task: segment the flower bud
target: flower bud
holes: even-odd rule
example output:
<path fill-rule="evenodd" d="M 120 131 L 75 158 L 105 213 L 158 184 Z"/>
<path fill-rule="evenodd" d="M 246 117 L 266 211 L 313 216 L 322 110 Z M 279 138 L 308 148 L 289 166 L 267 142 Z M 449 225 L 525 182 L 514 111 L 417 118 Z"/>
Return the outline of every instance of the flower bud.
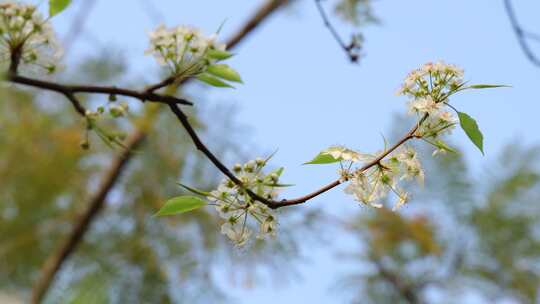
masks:
<path fill-rule="evenodd" d="M 266 162 L 265 161 L 265 160 L 259 157 L 255 159 L 255 161 L 256 165 L 260 167 L 264 166 Z"/>

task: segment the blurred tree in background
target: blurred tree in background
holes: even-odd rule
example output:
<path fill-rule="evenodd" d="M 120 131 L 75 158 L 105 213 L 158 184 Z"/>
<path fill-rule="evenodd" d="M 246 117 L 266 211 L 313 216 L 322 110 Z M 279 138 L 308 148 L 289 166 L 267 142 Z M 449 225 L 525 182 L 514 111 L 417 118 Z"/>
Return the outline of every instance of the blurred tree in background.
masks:
<path fill-rule="evenodd" d="M 540 171 L 537 166 L 540 155 L 540 147 L 524 148 L 512 143 L 500 154 L 499 161 L 479 176 L 471 176 L 461 154 L 451 154 L 431 160 L 427 170 L 438 173 L 427 180 L 424 190 L 418 191 L 414 204 L 403 213 L 395 213 L 384 210 L 367 212 L 362 212 L 354 219 L 341 223 L 342 227 L 357 237 L 361 248 L 358 253 L 346 253 L 351 258 L 365 267 L 358 273 L 351 273 L 340 280 L 338 286 L 347 286 L 346 290 L 356 290 L 352 297 L 354 303 L 457 303 L 473 295 L 488 303 L 503 299 L 519 303 L 537 303 L 540 277 L 540 239 L 539 234 L 540 220 L 538 206 L 540 198 Z"/>
<path fill-rule="evenodd" d="M 210 207 L 183 216 L 157 220 L 152 216 L 166 198 L 180 193 L 177 180 L 211 189 L 219 180 L 219 174 L 201 155 L 194 152 L 191 141 L 182 129 L 169 130 L 175 123 L 173 116 L 163 112 L 157 114 L 154 130 L 147 143 L 136 151 L 136 156 L 106 200 L 106 209 L 92 225 L 82 244 L 61 271 L 46 299 L 46 303 L 145 303 L 222 302 L 227 298 L 214 282 L 213 271 L 216 264 L 233 266 L 238 280 L 247 282 L 254 279 L 255 269 L 278 263 L 292 265 L 297 255 L 296 245 L 293 239 L 297 230 L 273 242 L 258 242 L 248 251 L 239 254 L 221 236 L 219 229 L 220 220 Z M 111 148 L 96 138 L 90 137 L 91 147 L 88 151 L 81 149 L 79 143 L 85 136 L 83 122 L 73 115 L 69 104 L 55 102 L 52 95 L 34 95 L 33 91 L 21 91 L 6 87 L 2 92 L 0 116 L 0 232 L 0 290 L 10 293 L 27 294 L 36 279 L 46 258 L 55 251 L 70 230 L 79 213 L 86 208 L 87 199 L 96 188 L 100 175 L 107 170 L 111 159 L 121 148 Z M 114 81 L 126 71 L 119 58 L 111 56 L 86 59 L 81 67 L 86 82 Z M 210 133 L 202 121 L 196 124 L 207 136 L 215 139 L 213 145 L 220 155 L 243 159 L 242 151 L 224 137 Z M 212 129 L 223 133 L 236 127 L 232 115 L 216 115 L 215 111 L 231 114 L 226 108 L 206 109 L 206 115 L 214 115 Z M 106 129 L 129 130 L 130 126 L 115 124 L 112 119 Z M 41 104 L 53 104 L 53 110 L 42 111 Z M 134 114 L 133 119 L 140 119 L 144 114 Z"/>
<path fill-rule="evenodd" d="M 433 172 L 423 189 L 418 190 L 410 207 L 400 213 L 359 208 L 358 215 L 345 221 L 337 220 L 339 225 L 358 240 L 358 251 L 343 253 L 363 267 L 340 280 L 353 303 L 417 303 L 432 302 L 451 303 L 471 291 L 479 292 L 486 300 L 504 298 L 526 303 L 537 303 L 540 277 L 540 213 L 536 203 L 540 197 L 540 169 L 534 165 L 540 156 L 540 148 L 521 148 L 513 143 L 500 157 L 499 164 L 491 166 L 480 176 L 472 176 L 461 154 L 450 154 L 435 158 L 428 163 L 425 170 Z M 105 207 L 74 254 L 63 267 L 46 297 L 45 303 L 210 303 L 233 302 L 215 279 L 216 268 L 231 267 L 233 280 L 250 283 L 258 273 L 270 273 L 276 282 L 294 273 L 299 256 L 299 244 L 306 242 L 305 230 L 316 240 L 316 228 L 335 224 L 336 219 L 323 218 L 317 211 L 284 211 L 279 239 L 266 242 L 256 242 L 246 251 L 237 253 L 216 229 L 222 223 L 213 210 L 205 208 L 180 216 L 156 220 L 152 216 L 165 200 L 180 193 L 177 180 L 211 190 L 219 181 L 221 175 L 203 156 L 195 152 L 191 141 L 170 114 L 137 109 L 129 119 L 144 121 L 149 114 L 155 121 L 151 135 L 140 148 L 106 200 Z M 60 96 L 5 86 L 0 92 L 0 282 L 0 292 L 26 299 L 46 260 L 66 237 L 114 156 L 121 148 L 111 149 L 92 134 L 90 150 L 84 150 L 78 145 L 85 136 L 84 125 L 68 103 L 57 102 Z M 233 142 L 221 135 L 227 132 L 242 132 L 234 118 L 233 111 L 224 107 L 217 109 L 205 108 L 204 101 L 198 107 L 196 126 L 223 160 L 248 159 L 246 143 Z M 138 83 L 125 77 L 129 72 L 119 53 L 107 49 L 98 56 L 84 59 L 69 79 L 87 83 Z M 335 14 L 356 27 L 379 21 L 367 0 L 343 0 L 332 2 Z M 112 119 L 106 127 L 128 133 L 135 126 Z"/>

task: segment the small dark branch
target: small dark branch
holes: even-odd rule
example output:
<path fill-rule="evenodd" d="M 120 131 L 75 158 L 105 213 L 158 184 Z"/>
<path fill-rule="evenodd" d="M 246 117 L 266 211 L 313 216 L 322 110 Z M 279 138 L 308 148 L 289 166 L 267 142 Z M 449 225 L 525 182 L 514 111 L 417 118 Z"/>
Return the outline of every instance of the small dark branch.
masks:
<path fill-rule="evenodd" d="M 173 76 L 171 76 L 158 83 L 150 86 L 144 91 L 148 93 L 153 93 L 158 90 L 167 86 L 173 84 L 176 78 Z"/>
<path fill-rule="evenodd" d="M 540 67 L 540 60 L 534 53 L 527 42 L 527 39 L 531 39 L 533 40 L 540 41 L 540 36 L 536 34 L 532 33 L 525 32 L 519 23 L 513 7 L 511 1 L 512 0 L 505 0 L 505 8 L 511 25 L 513 29 L 518 40 L 518 42 L 522 50 L 530 62 L 539 67 Z"/>
<path fill-rule="evenodd" d="M 32 79 L 19 76 L 10 72 L 7 79 L 14 83 L 26 85 L 43 89 L 56 92 L 62 94 L 71 102 L 78 114 L 84 117 L 86 114 L 86 109 L 84 108 L 76 97 L 73 91 L 68 87 L 60 85 L 59 84 Z"/>
<path fill-rule="evenodd" d="M 196 132 L 190 123 L 187 116 L 183 112 L 176 104 L 169 104 L 170 109 L 174 113 L 192 140 L 197 149 L 203 153 L 218 169 L 230 179 L 238 185 L 242 185 L 242 182 L 213 154 L 200 139 Z"/>
<path fill-rule="evenodd" d="M 8 80 L 14 83 L 21 84 L 55 92 L 62 93 L 72 101 L 72 96 L 78 93 L 90 93 L 97 94 L 118 95 L 130 97 L 137 99 L 143 102 L 147 101 L 170 104 L 194 105 L 190 101 L 172 96 L 153 93 L 146 90 L 142 92 L 123 88 L 102 86 L 71 85 L 67 85 L 30 78 L 25 77 L 14 74 L 8 75 Z"/>
<path fill-rule="evenodd" d="M 69 256 L 76 250 L 77 246 L 81 241 L 85 233 L 94 219 L 103 208 L 106 197 L 118 179 L 122 170 L 129 161 L 133 151 L 141 144 L 145 137 L 145 134 L 141 132 L 135 132 L 127 140 L 126 147 L 114 161 L 102 180 L 98 192 L 89 200 L 86 211 L 75 220 L 74 225 L 67 239 L 60 245 L 59 249 L 49 256 L 44 264 L 38 280 L 34 285 L 32 292 L 31 303 L 36 304 L 41 303 L 47 291 L 54 280 L 55 275 Z"/>
<path fill-rule="evenodd" d="M 11 50 L 10 61 L 9 69 L 9 73 L 14 74 L 16 74 L 19 66 L 22 55 L 22 54 L 24 43 L 21 43 L 20 45 Z"/>
<path fill-rule="evenodd" d="M 283 207 L 301 204 L 313 198 L 334 188 L 343 182 L 339 179 L 313 192 L 301 197 L 294 199 L 285 199 L 280 201 L 270 200 L 260 196 L 250 190 L 245 188 L 243 184 L 206 146 L 201 140 L 190 123 L 187 116 L 183 112 L 176 104 L 168 104 L 171 110 L 183 126 L 194 143 L 197 149 L 203 153 L 219 170 L 238 186 L 242 188 L 254 199 L 268 206 L 269 208 L 276 209 Z M 359 169 L 360 173 L 378 164 L 387 156 L 399 147 L 409 140 L 417 137 L 415 134 L 418 129 L 420 124 L 424 121 L 427 116 L 426 115 L 403 137 L 399 141 L 376 158 Z"/>
<path fill-rule="evenodd" d="M 351 62 L 355 63 L 358 62 L 359 56 L 358 52 L 360 48 L 357 40 L 352 38 L 350 44 L 346 44 L 337 31 L 330 21 L 322 4 L 322 0 L 314 0 L 319 13 L 322 19 L 324 24 L 340 47 L 346 54 Z"/>
<path fill-rule="evenodd" d="M 86 110 L 81 104 L 74 94 L 73 94 L 69 92 L 64 92 L 63 94 L 65 95 L 67 99 L 71 102 L 75 109 L 81 116 L 85 116 L 86 114 Z"/>

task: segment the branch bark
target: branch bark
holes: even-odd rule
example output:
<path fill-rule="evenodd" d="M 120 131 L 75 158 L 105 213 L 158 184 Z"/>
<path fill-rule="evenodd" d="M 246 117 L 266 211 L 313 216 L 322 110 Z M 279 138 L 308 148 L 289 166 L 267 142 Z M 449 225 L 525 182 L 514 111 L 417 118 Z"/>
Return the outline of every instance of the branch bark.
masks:
<path fill-rule="evenodd" d="M 322 0 L 314 0 L 318 11 L 325 26 L 331 34 L 334 39 L 340 47 L 346 54 L 352 63 L 357 63 L 359 58 L 359 54 L 355 50 L 360 47 L 354 40 L 347 45 L 344 41 L 339 34 L 336 29 L 330 21 L 326 12 L 322 4 Z"/>

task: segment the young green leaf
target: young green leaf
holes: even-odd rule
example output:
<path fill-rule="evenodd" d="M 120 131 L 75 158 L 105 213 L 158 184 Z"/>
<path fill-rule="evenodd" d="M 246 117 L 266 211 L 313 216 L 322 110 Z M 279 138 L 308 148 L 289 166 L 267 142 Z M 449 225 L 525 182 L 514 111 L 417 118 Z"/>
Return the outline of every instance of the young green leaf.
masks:
<path fill-rule="evenodd" d="M 235 82 L 242 83 L 242 81 L 240 75 L 233 69 L 229 66 L 225 64 L 213 64 L 215 65 L 210 65 L 207 69 L 207 73 L 218 77 L 226 80 Z"/>
<path fill-rule="evenodd" d="M 49 17 L 52 17 L 60 13 L 64 10 L 70 5 L 71 1 L 72 0 L 49 0 Z"/>
<path fill-rule="evenodd" d="M 275 174 L 279 177 L 281 176 L 284 170 L 284 167 L 279 167 L 281 168 L 276 169 L 269 173 L 269 175 L 271 174 Z"/>
<path fill-rule="evenodd" d="M 195 196 L 181 196 L 169 199 L 165 204 L 154 216 L 161 216 L 174 215 L 184 213 L 202 207 L 208 203 L 204 200 Z"/>
<path fill-rule="evenodd" d="M 472 142 L 478 147 L 480 151 L 484 154 L 483 147 L 483 136 L 481 132 L 478 127 L 477 122 L 471 117 L 465 113 L 457 111 L 458 116 L 460 121 L 460 125 Z"/>
<path fill-rule="evenodd" d="M 208 196 L 210 193 L 190 187 L 186 185 L 180 183 L 176 183 L 185 189 L 193 193 L 203 196 Z"/>
<path fill-rule="evenodd" d="M 510 87 L 512 86 L 504 85 L 500 85 L 482 84 L 478 84 L 474 85 L 471 85 L 466 88 L 474 89 L 478 89 L 495 88 L 506 87 Z"/>
<path fill-rule="evenodd" d="M 207 52 L 208 57 L 218 60 L 224 60 L 229 58 L 233 56 L 233 54 L 227 51 L 217 50 L 213 49 L 209 49 Z"/>
<path fill-rule="evenodd" d="M 304 163 L 304 165 L 307 164 L 327 164 L 334 163 L 340 161 L 340 160 L 333 157 L 332 155 L 324 153 L 319 153 L 315 158 L 308 162 Z"/>
<path fill-rule="evenodd" d="M 205 83 L 215 87 L 223 87 L 234 88 L 231 85 L 215 77 L 205 73 L 198 75 L 197 78 L 197 79 Z"/>

